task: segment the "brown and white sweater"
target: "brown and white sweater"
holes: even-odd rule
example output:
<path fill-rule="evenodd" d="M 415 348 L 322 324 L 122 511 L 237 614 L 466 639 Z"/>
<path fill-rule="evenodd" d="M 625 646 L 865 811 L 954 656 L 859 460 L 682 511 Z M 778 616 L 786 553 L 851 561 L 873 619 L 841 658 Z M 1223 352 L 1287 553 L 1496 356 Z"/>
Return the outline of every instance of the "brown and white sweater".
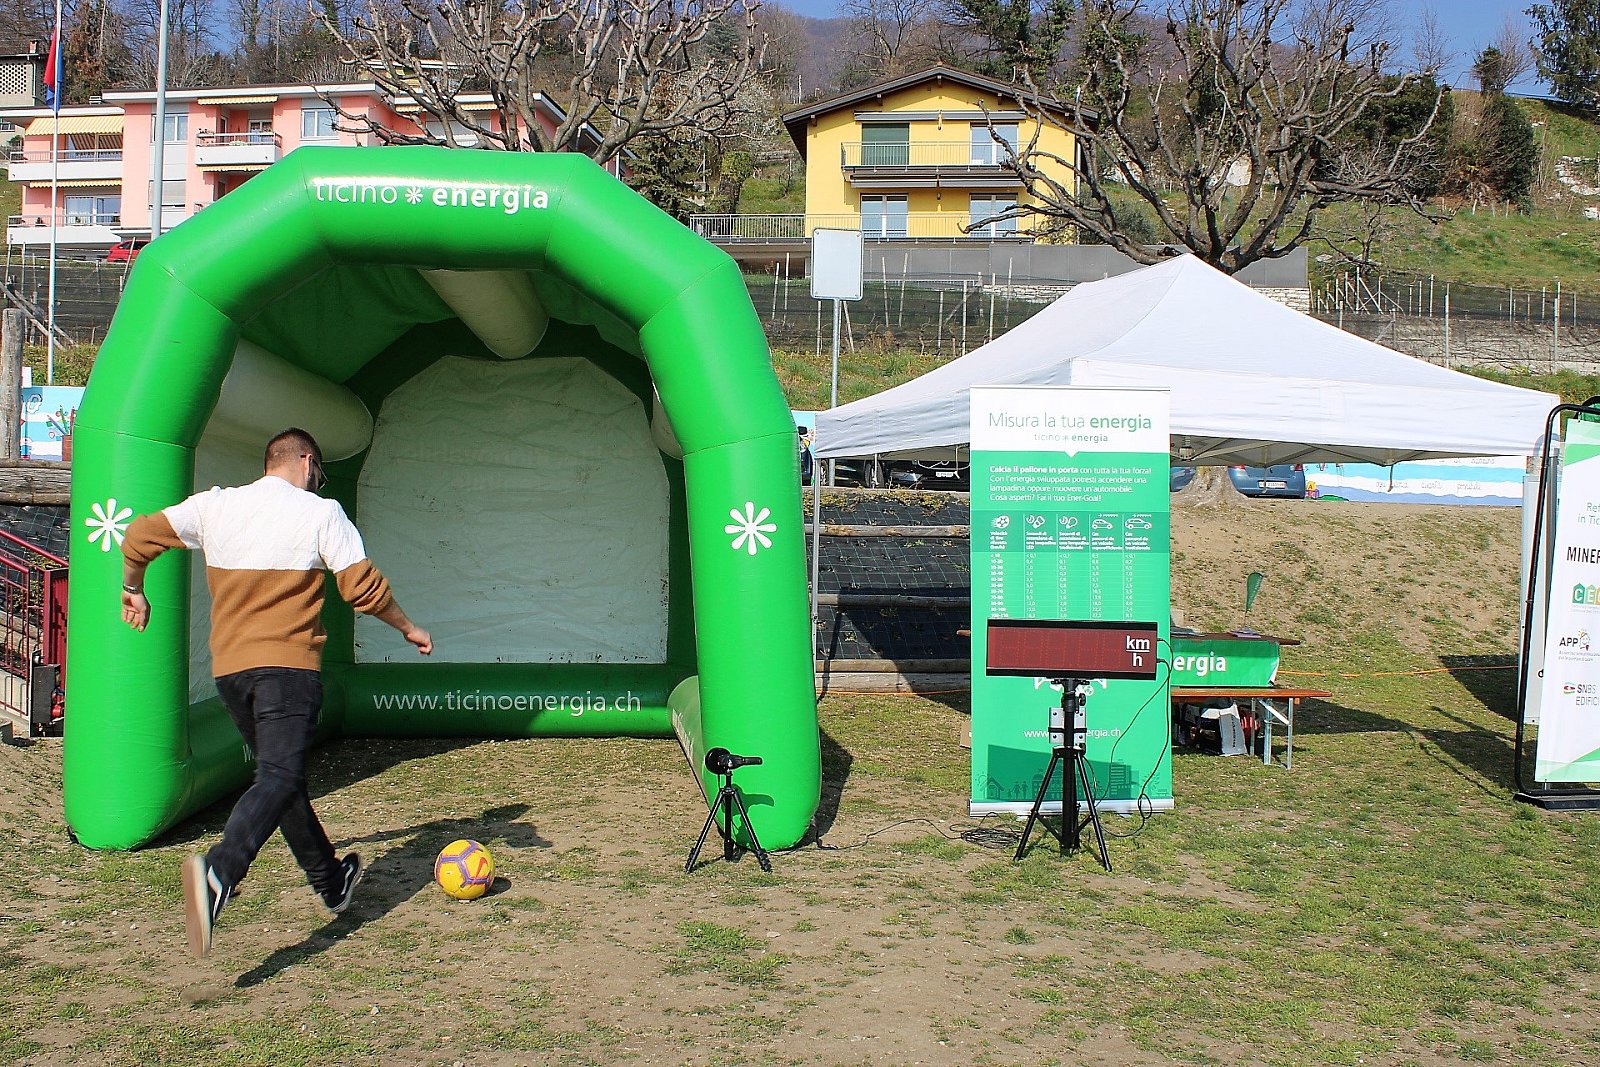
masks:
<path fill-rule="evenodd" d="M 253 482 L 236 488 L 212 488 L 161 511 L 134 519 L 121 548 L 128 561 L 145 565 L 170 548 L 202 549 L 212 601 L 210 642 L 214 674 L 219 677 L 257 667 L 319 668 L 326 635 L 320 619 L 324 596 L 324 571 L 333 572 L 340 595 L 356 610 L 369 615 L 382 613 L 394 600 L 387 581 L 366 556 L 361 536 L 337 502 L 303 490 L 272 474 Z"/>

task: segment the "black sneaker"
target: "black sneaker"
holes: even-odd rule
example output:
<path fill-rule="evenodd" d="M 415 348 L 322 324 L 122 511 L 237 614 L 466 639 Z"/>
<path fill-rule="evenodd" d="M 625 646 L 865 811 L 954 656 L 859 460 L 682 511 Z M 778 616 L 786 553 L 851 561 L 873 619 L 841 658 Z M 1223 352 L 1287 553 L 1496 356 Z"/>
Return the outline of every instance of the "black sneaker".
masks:
<path fill-rule="evenodd" d="M 211 950 L 214 923 L 231 896 L 234 888 L 223 883 L 203 855 L 193 855 L 185 861 L 182 870 L 182 882 L 185 898 L 185 917 L 187 937 L 191 954 L 198 958 L 208 955 Z"/>
<path fill-rule="evenodd" d="M 339 861 L 338 880 L 335 890 L 321 894 L 323 903 L 334 915 L 342 914 L 352 900 L 354 891 L 364 872 L 364 867 L 358 854 L 350 853 Z"/>

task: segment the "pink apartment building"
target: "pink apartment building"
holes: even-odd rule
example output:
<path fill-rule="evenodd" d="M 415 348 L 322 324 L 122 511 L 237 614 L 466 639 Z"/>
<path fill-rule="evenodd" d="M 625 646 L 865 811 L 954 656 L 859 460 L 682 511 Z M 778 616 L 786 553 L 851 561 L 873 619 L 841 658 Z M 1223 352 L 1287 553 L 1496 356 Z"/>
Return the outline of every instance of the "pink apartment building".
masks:
<path fill-rule="evenodd" d="M 240 86 L 167 91 L 162 180 L 158 194 L 152 175 L 156 97 L 154 90 L 109 91 L 100 105 L 64 107 L 58 118 L 45 108 L 5 108 L 0 115 L 21 128 L 21 146 L 12 153 L 8 178 L 22 187 L 21 214 L 8 219 L 7 240 L 11 245 L 49 246 L 51 218 L 55 219 L 58 247 L 78 252 L 103 251 L 125 238 L 149 237 L 153 197 L 159 194 L 163 232 L 221 198 L 299 146 L 378 143 L 375 137 L 345 132 L 330 98 L 349 114 L 370 116 L 375 123 L 401 131 L 438 127 L 404 99 L 390 106 L 370 82 L 336 85 Z M 565 117 L 557 106 L 541 97 L 537 119 L 550 134 Z M 482 94 L 461 96 L 457 103 L 464 111 L 494 112 L 492 97 Z M 56 142 L 57 195 L 52 199 L 52 140 Z M 469 145 L 474 139 L 469 131 L 456 130 L 457 141 Z"/>

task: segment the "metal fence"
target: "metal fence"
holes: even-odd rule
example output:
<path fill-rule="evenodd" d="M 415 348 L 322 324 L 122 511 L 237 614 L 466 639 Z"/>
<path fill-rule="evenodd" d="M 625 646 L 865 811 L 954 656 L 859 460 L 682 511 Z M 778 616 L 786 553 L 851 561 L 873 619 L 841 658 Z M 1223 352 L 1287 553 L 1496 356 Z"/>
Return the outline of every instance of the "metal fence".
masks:
<path fill-rule="evenodd" d="M 95 344 L 103 340 L 124 288 L 132 264 L 62 259 L 57 264 L 56 323 L 74 342 Z M 47 250 L 25 246 L 9 246 L 7 251 L 3 277 L 16 292 L 39 308 L 45 307 L 49 286 L 49 267 Z"/>
<path fill-rule="evenodd" d="M 974 216 L 964 212 L 906 212 L 897 214 L 864 215 L 858 214 L 791 214 L 787 215 L 697 214 L 689 216 L 689 226 L 695 233 L 715 243 L 729 245 L 744 243 L 805 242 L 816 229 L 860 229 L 867 240 L 884 241 L 888 240 L 987 242 L 998 240 L 1033 240 L 1037 228 L 1041 235 L 1050 231 L 1027 225 L 1016 219 L 993 221 L 978 225 L 986 216 Z"/>
<path fill-rule="evenodd" d="M 1565 368 L 1587 373 L 1600 372 L 1600 295 L 1572 291 L 1554 282 L 1545 288 L 1473 286 L 1422 276 L 1389 273 L 1357 276 L 1353 273 L 1322 280 L 1309 291 L 1310 313 L 1330 324 L 1411 355 L 1448 366 L 1495 366 L 1546 371 Z M 846 349 L 900 350 L 954 359 L 1021 324 L 1069 289 L 1071 284 L 1030 281 L 995 273 L 919 276 L 869 271 L 862 300 L 845 303 L 841 344 Z M 745 281 L 774 348 L 824 351 L 831 342 L 831 316 L 826 303 L 811 299 L 807 280 L 786 275 L 783 262 L 764 275 L 747 275 Z"/>
<path fill-rule="evenodd" d="M 862 300 L 845 302 L 841 342 L 848 350 L 857 347 L 895 348 L 948 354 L 952 359 L 1026 321 L 1063 292 L 1067 287 L 1007 284 L 1005 277 L 904 277 L 864 280 Z M 786 348 L 807 348 L 831 343 L 831 313 L 828 302 L 812 299 L 807 279 L 783 277 L 781 265 L 769 275 L 747 275 L 745 280 L 772 346 Z"/>
<path fill-rule="evenodd" d="M 1356 314 L 1400 315 L 1423 318 L 1454 317 L 1550 328 L 1600 326 L 1600 295 L 1576 292 L 1557 279 L 1539 287 L 1508 285 L 1503 287 L 1467 284 L 1420 274 L 1352 270 L 1335 274 L 1313 287 L 1312 309 L 1320 317 L 1334 319 L 1339 313 Z"/>
<path fill-rule="evenodd" d="M 1368 274 L 1351 271 L 1333 275 L 1311 291 L 1312 314 L 1335 326 L 1419 358 L 1450 367 L 1489 367 L 1545 373 L 1567 370 L 1585 374 L 1600 373 L 1600 294 L 1573 291 L 1555 280 L 1543 287 L 1467 285 L 1428 276 L 1396 273 Z"/>
<path fill-rule="evenodd" d="M 64 700 L 62 681 L 65 677 L 68 570 L 64 560 L 0 530 L 0 712 L 35 734 L 59 731 Z"/>

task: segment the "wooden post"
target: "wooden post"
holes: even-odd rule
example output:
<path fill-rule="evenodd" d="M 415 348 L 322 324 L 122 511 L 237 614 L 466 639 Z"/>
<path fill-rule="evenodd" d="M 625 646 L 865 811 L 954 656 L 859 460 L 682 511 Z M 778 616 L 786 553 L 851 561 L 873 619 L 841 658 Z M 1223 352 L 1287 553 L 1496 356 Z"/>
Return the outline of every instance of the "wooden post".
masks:
<path fill-rule="evenodd" d="M 25 323 L 21 310 L 7 308 L 0 315 L 0 459 L 14 460 L 19 458 L 20 439 L 22 359 Z"/>

